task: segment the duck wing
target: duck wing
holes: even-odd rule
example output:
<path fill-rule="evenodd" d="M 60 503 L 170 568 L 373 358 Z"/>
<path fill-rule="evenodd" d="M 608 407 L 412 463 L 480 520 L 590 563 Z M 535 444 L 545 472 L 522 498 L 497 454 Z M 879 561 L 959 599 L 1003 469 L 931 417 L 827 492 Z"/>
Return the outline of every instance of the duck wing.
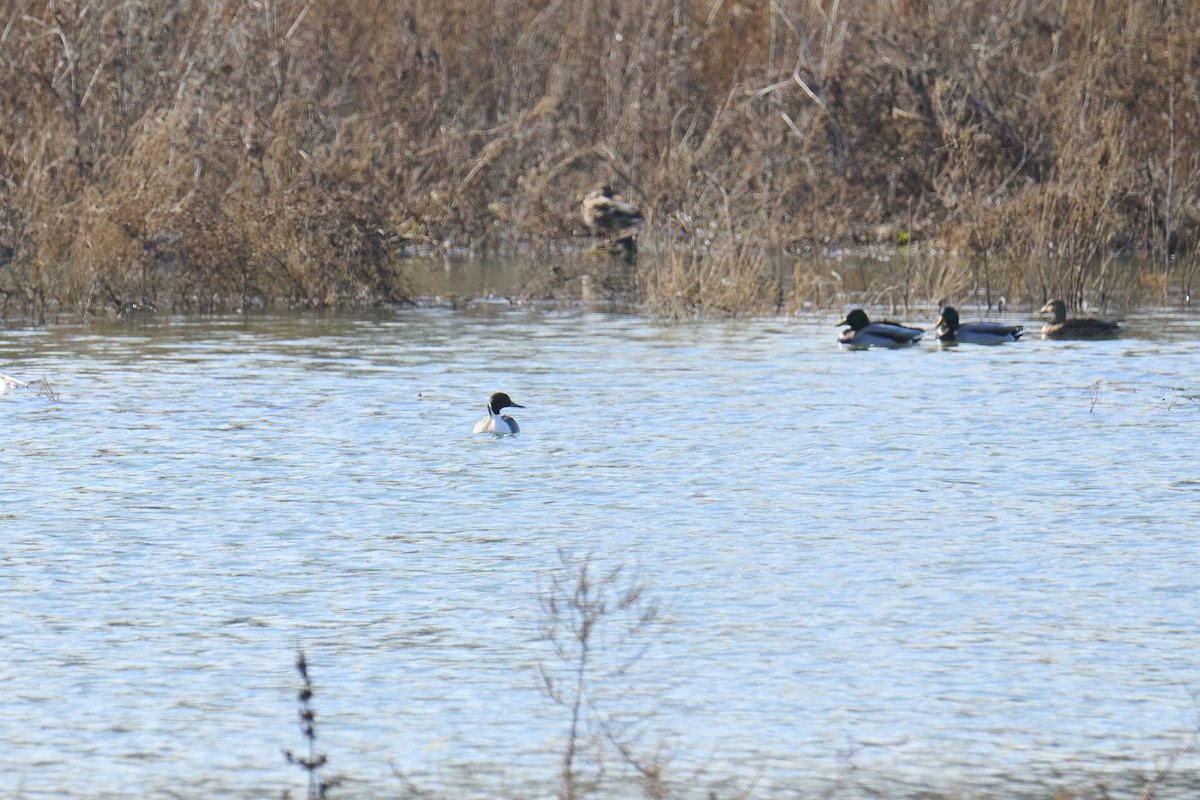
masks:
<path fill-rule="evenodd" d="M 859 333 L 891 341 L 896 344 L 904 344 L 919 341 L 924 333 L 923 329 L 909 327 L 894 322 L 885 321 L 871 323 Z"/>
<path fill-rule="evenodd" d="M 1047 335 L 1056 338 L 1067 338 L 1084 339 L 1107 338 L 1118 336 L 1120 332 L 1119 323 L 1115 322 L 1090 318 L 1082 318 L 1078 319 L 1069 319 Z"/>
<path fill-rule="evenodd" d="M 1013 326 L 992 322 L 976 322 L 958 326 L 957 337 L 959 341 L 991 343 L 1006 341 L 1017 341 L 1023 332 L 1023 326 Z"/>

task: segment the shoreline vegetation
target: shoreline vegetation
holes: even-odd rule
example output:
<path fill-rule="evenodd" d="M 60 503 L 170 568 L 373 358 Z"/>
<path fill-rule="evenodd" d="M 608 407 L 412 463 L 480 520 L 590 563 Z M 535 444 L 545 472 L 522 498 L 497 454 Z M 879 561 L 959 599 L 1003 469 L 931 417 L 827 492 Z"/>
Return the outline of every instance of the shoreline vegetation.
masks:
<path fill-rule="evenodd" d="M 599 259 L 585 271 L 562 269 L 558 262 L 591 246 L 578 207 L 586 193 L 609 183 L 646 216 L 631 279 L 648 311 L 661 314 L 768 313 L 827 303 L 828 256 L 853 252 L 892 269 L 860 276 L 866 295 L 955 304 L 970 290 L 1038 305 L 1053 296 L 1098 306 L 1191 297 L 1200 229 L 1200 3 L 1078 0 L 998 5 L 988 0 L 716 0 L 613 0 L 606 2 L 383 0 L 349 6 L 324 0 L 191 0 L 147 5 L 114 0 L 23 0 L 0 11 L 0 314 L 40 317 L 131 313 L 140 309 L 211 311 L 272 306 L 316 307 L 411 302 L 409 268 L 423 258 L 519 256 L 531 261 L 527 298 L 551 297 L 594 271 L 604 283 L 620 259 Z M 907 285 L 890 277 L 900 263 Z"/>

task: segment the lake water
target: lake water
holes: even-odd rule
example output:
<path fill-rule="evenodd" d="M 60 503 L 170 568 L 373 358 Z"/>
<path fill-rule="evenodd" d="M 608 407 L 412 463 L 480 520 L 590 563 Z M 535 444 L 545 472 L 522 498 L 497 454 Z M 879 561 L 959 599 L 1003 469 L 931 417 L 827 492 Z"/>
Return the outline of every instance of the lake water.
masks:
<path fill-rule="evenodd" d="M 1200 680 L 1200 314 L 1174 309 L 1128 316 L 1121 341 L 1044 342 L 860 352 L 838 349 L 834 315 L 664 324 L 628 315 L 493 306 L 462 312 L 432 310 L 181 318 L 8 330 L 0 338 L 0 372 L 46 385 L 0 394 L 4 428 L 0 571 L 0 796 L 18 798 L 303 797 L 305 776 L 280 753 L 305 748 L 296 723 L 296 648 L 307 652 L 327 773 L 347 776 L 334 797 L 400 797 L 395 768 L 438 797 L 552 797 L 569 715 L 539 692 L 538 664 L 556 669 L 540 603 L 563 560 L 590 557 L 596 570 L 623 564 L 662 606 L 661 620 L 628 674 L 602 674 L 639 647 L 607 632 L 596 655 L 594 697 L 599 714 L 646 713 L 636 750 L 670 759 L 666 777 L 678 796 L 832 797 L 1035 796 L 1105 784 L 1126 797 L 1197 729 Z M 493 390 L 512 394 L 523 433 L 498 440 L 469 433 Z M 1200 795 L 1196 754 L 1181 757 L 1158 797 Z M 606 797 L 637 797 L 613 762 Z M 1007 315 L 1034 327 L 1038 315 Z"/>

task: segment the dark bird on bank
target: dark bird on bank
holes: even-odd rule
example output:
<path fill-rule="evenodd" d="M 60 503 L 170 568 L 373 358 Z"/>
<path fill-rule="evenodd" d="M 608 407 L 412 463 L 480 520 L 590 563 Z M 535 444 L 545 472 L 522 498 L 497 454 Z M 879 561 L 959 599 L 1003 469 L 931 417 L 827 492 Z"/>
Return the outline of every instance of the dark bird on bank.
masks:
<path fill-rule="evenodd" d="M 962 324 L 956 308 L 945 306 L 937 322 L 936 337 L 939 342 L 952 343 L 996 344 L 1017 341 L 1023 332 L 1023 326 L 1009 326 L 994 322 L 978 322 Z"/>
<path fill-rule="evenodd" d="M 509 416 L 500 413 L 502 409 L 510 407 L 521 408 L 525 407 L 512 401 L 506 393 L 498 392 L 490 396 L 487 406 L 488 414 L 479 420 L 474 427 L 474 434 L 491 433 L 499 435 L 518 433 L 520 429 L 516 421 Z"/>
<path fill-rule="evenodd" d="M 1089 318 L 1081 318 L 1067 319 L 1065 303 L 1059 299 L 1053 299 L 1041 309 L 1041 313 L 1052 313 L 1052 320 L 1043 325 L 1041 333 L 1043 339 L 1106 339 L 1118 337 L 1120 330 L 1118 322 Z"/>
<path fill-rule="evenodd" d="M 872 323 L 863 309 L 853 309 L 838 325 L 850 326 L 838 336 L 839 343 L 858 347 L 880 346 L 893 347 L 914 344 L 919 341 L 924 333 L 923 329 L 914 328 L 887 321 Z"/>
<path fill-rule="evenodd" d="M 606 185 L 590 193 L 582 200 L 582 219 L 589 228 L 600 235 L 624 237 L 631 236 L 645 219 L 636 205 L 614 194 L 611 186 Z"/>

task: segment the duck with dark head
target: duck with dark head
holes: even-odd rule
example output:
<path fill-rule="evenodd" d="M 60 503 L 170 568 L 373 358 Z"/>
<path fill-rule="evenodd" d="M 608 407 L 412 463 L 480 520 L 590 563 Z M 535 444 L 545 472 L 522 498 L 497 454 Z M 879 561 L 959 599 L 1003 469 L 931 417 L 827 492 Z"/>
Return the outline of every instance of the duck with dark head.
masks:
<path fill-rule="evenodd" d="M 983 344 L 995 344 L 1018 341 L 1023 332 L 1023 326 L 1010 326 L 999 323 L 986 321 L 967 323 L 961 323 L 957 310 L 950 306 L 944 306 L 937 322 L 936 337 L 939 342 L 946 344 L 966 343 Z"/>
<path fill-rule="evenodd" d="M 520 427 L 513 418 L 500 412 L 507 407 L 521 408 L 525 407 L 512 401 L 506 393 L 496 392 L 490 396 L 487 406 L 487 415 L 480 419 L 474 427 L 473 434 L 479 434 L 488 433 L 497 435 L 514 434 L 519 433 Z"/>
<path fill-rule="evenodd" d="M 838 342 L 853 348 L 882 347 L 897 347 L 917 344 L 924 333 L 923 329 L 911 327 L 888 321 L 871 322 L 864 309 L 858 308 L 849 312 L 843 320 L 836 324 L 849 326 L 838 336 Z"/>

